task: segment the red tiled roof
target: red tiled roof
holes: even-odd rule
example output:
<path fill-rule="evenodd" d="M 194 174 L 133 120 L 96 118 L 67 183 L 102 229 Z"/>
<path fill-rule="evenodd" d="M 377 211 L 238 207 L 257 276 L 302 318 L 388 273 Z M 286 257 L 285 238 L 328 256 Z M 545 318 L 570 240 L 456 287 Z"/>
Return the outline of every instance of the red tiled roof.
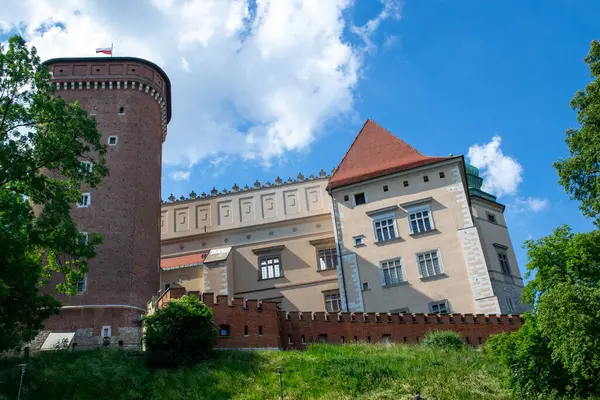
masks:
<path fill-rule="evenodd" d="M 207 257 L 208 253 L 198 253 L 194 254 L 176 257 L 161 259 L 160 262 L 160 266 L 162 270 L 167 270 L 194 266 L 201 265 Z"/>
<path fill-rule="evenodd" d="M 423 155 L 411 146 L 394 135 L 390 132 L 368 118 L 328 183 L 327 189 L 331 189 L 385 175 L 402 171 L 448 159 L 448 157 L 431 157 Z"/>

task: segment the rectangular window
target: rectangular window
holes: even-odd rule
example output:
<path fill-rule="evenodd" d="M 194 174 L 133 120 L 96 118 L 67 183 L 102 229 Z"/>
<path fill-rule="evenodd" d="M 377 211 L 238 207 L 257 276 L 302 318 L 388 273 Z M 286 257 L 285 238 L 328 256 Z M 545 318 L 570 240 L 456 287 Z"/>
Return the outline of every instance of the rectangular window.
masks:
<path fill-rule="evenodd" d="M 497 223 L 495 215 L 490 213 L 487 213 L 487 218 L 489 222 L 493 223 Z"/>
<path fill-rule="evenodd" d="M 354 194 L 354 199 L 355 205 L 361 205 L 366 203 L 366 198 L 364 193 L 356 193 L 358 194 Z"/>
<path fill-rule="evenodd" d="M 84 236 L 83 240 L 84 244 L 86 244 L 87 245 L 89 241 L 89 234 L 86 232 L 79 232 Z"/>
<path fill-rule="evenodd" d="M 429 180 L 428 176 L 423 176 L 423 178 L 424 182 L 428 182 Z"/>
<path fill-rule="evenodd" d="M 93 166 L 92 162 L 88 161 L 81 161 L 80 164 L 80 168 L 82 172 L 92 173 Z"/>
<path fill-rule="evenodd" d="M 280 256 L 278 255 L 276 256 L 269 256 L 263 257 L 259 259 L 260 271 L 260 280 L 278 278 L 283 276 L 281 267 Z"/>
<path fill-rule="evenodd" d="M 355 247 L 364 245 L 364 237 L 362 236 L 356 236 L 358 237 L 353 237 L 354 241 L 354 245 Z"/>
<path fill-rule="evenodd" d="M 89 193 L 82 193 L 81 199 L 80 200 L 77 205 L 79 208 L 83 208 L 88 207 L 91 203 L 91 194 Z"/>
<path fill-rule="evenodd" d="M 379 242 L 395 239 L 397 236 L 395 226 L 394 218 L 390 217 L 390 218 L 377 219 L 372 223 L 374 224 L 375 236 L 376 241 Z"/>
<path fill-rule="evenodd" d="M 511 275 L 511 270 L 507 255 L 505 251 L 497 249 L 497 253 L 501 268 L 501 269 L 504 274 Z"/>
<path fill-rule="evenodd" d="M 386 192 L 388 192 L 389 189 L 387 185 L 384 185 L 383 187 L 383 191 Z"/>
<path fill-rule="evenodd" d="M 109 326 L 104 326 L 102 329 L 102 333 L 104 338 L 109 338 L 111 335 L 111 327 Z"/>
<path fill-rule="evenodd" d="M 77 286 L 77 293 L 80 294 L 84 293 L 86 289 L 86 283 L 87 275 L 82 278 L 82 279 L 78 281 Z"/>
<path fill-rule="evenodd" d="M 369 282 L 363 282 L 362 285 L 362 290 L 365 291 L 366 291 L 370 290 L 370 286 Z"/>
<path fill-rule="evenodd" d="M 445 173 L 443 172 L 439 172 L 439 175 L 440 179 L 444 179 L 445 177 Z"/>
<path fill-rule="evenodd" d="M 324 293 L 324 297 L 325 307 L 327 312 L 339 312 L 341 309 L 341 302 L 339 290 L 334 292 L 330 292 Z"/>
<path fill-rule="evenodd" d="M 411 313 L 410 312 L 408 307 L 404 307 L 402 308 L 394 309 L 390 310 L 390 313 L 394 313 L 405 314 Z"/>
<path fill-rule="evenodd" d="M 318 269 L 321 270 L 336 269 L 338 265 L 338 261 L 336 248 L 327 249 L 319 250 L 319 264 Z"/>
<path fill-rule="evenodd" d="M 449 313 L 449 306 L 447 300 L 441 300 L 443 301 L 438 301 L 429 303 L 429 310 L 431 313 L 438 314 L 445 314 Z"/>
<path fill-rule="evenodd" d="M 439 275 L 443 273 L 443 269 L 439 257 L 439 251 L 430 251 L 432 252 L 421 253 L 417 255 L 417 259 L 419 267 L 419 275 L 423 278 Z"/>
<path fill-rule="evenodd" d="M 402 267 L 401 258 L 391 260 L 383 261 L 380 264 L 381 267 L 382 281 L 383 286 L 390 286 L 399 284 L 405 281 Z"/>
<path fill-rule="evenodd" d="M 109 136 L 108 139 L 108 145 L 113 146 L 117 145 L 118 139 L 118 137 L 116 136 Z"/>
<path fill-rule="evenodd" d="M 409 227 L 411 234 L 426 232 L 434 229 L 433 221 L 432 221 L 428 205 L 427 207 L 415 210 L 408 210 Z"/>
<path fill-rule="evenodd" d="M 404 187 L 408 187 L 409 186 L 409 182 L 407 181 L 403 181 L 403 185 Z"/>

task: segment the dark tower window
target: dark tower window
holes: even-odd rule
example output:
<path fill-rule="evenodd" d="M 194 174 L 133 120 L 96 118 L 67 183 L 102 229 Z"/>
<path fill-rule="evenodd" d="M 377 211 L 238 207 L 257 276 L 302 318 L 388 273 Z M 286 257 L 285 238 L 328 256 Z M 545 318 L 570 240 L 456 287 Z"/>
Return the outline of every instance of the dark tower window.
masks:
<path fill-rule="evenodd" d="M 263 335 L 263 329 L 262 325 L 259 325 L 258 333 L 259 335 Z"/>
<path fill-rule="evenodd" d="M 404 181 L 403 184 L 404 187 L 408 187 L 409 185 L 408 181 Z"/>
<path fill-rule="evenodd" d="M 384 185 L 383 187 L 383 191 L 386 192 L 388 192 L 389 189 L 387 185 Z"/>
<path fill-rule="evenodd" d="M 423 178 L 424 182 L 428 182 L 429 180 L 428 176 L 423 176 Z"/>
<path fill-rule="evenodd" d="M 120 115 L 124 115 L 125 113 L 125 109 L 124 107 L 120 107 L 119 109 L 119 113 Z"/>
<path fill-rule="evenodd" d="M 364 193 L 356 193 L 358 194 L 354 194 L 355 205 L 361 205 L 366 203 L 366 198 Z"/>
<path fill-rule="evenodd" d="M 439 177 L 442 179 L 446 178 L 445 177 L 445 173 L 443 172 L 439 172 Z"/>

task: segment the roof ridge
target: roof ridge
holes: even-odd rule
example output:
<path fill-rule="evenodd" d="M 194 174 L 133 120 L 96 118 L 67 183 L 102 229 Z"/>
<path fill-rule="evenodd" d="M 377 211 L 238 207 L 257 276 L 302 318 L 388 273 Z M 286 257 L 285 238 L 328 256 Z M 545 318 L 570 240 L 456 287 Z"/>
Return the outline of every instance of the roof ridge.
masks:
<path fill-rule="evenodd" d="M 208 193 L 203 192 L 199 195 L 192 190 L 187 198 L 182 194 L 178 200 L 171 192 L 167 202 L 161 199 L 161 204 L 171 204 L 202 199 L 206 199 L 241 193 L 275 187 L 295 184 L 331 178 L 332 175 L 327 173 L 324 169 L 321 169 L 317 176 L 310 174 L 307 178 L 301 173 L 299 173 L 295 181 L 290 177 L 286 182 L 278 176 L 272 184 L 269 180 L 262 184 L 257 180 L 254 182 L 253 187 L 246 185 L 241 189 L 235 182 L 231 190 L 225 189 L 219 191 L 213 185 L 213 189 Z"/>
<path fill-rule="evenodd" d="M 334 178 L 335 174 L 338 172 L 337 170 L 340 165 L 341 165 L 348 155 L 351 149 L 360 135 L 361 133 L 364 129 L 369 121 L 376 123 L 374 121 L 369 118 L 367 118 L 367 119 L 363 124 L 357 135 L 355 137 L 353 141 L 345 153 L 343 158 L 333 170 L 333 172 L 331 178 Z"/>

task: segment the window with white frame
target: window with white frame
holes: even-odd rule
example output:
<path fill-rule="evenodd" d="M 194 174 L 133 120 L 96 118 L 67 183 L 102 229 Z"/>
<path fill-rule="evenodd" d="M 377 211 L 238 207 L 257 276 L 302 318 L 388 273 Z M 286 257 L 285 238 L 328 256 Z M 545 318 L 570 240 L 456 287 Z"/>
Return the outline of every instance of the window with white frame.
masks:
<path fill-rule="evenodd" d="M 336 269 L 338 265 L 338 261 L 336 248 L 322 249 L 318 251 L 319 261 L 318 270 L 322 271 L 330 269 Z"/>
<path fill-rule="evenodd" d="M 80 200 L 77 205 L 79 208 L 83 208 L 88 207 L 91 203 L 91 194 L 89 193 L 82 193 Z"/>
<path fill-rule="evenodd" d="M 429 305 L 429 310 L 431 313 L 438 314 L 446 314 L 450 312 L 448 302 L 447 300 L 442 300 L 440 301 L 430 302 Z"/>
<path fill-rule="evenodd" d="M 109 136 L 108 139 L 108 145 L 112 146 L 116 146 L 118 141 L 118 137 L 116 136 Z"/>
<path fill-rule="evenodd" d="M 401 307 L 403 308 L 399 308 L 390 310 L 390 313 L 394 313 L 405 314 L 411 313 L 410 312 L 408 307 Z"/>
<path fill-rule="evenodd" d="M 511 270 L 508 258 L 507 251 L 508 247 L 496 245 L 496 250 L 499 261 L 501 267 L 502 273 L 509 275 L 511 275 Z"/>
<path fill-rule="evenodd" d="M 395 218 L 395 213 L 388 213 L 374 216 L 373 223 L 375 238 L 376 242 L 381 242 L 391 240 L 397 238 L 397 232 Z"/>
<path fill-rule="evenodd" d="M 419 273 L 422 278 L 425 278 L 443 274 L 443 267 L 440 259 L 439 250 L 427 252 L 417 254 L 417 260 L 419 268 Z"/>
<path fill-rule="evenodd" d="M 109 326 L 103 326 L 102 331 L 103 337 L 105 338 L 109 338 L 111 335 L 111 327 Z"/>
<path fill-rule="evenodd" d="M 380 262 L 382 282 L 382 286 L 391 286 L 399 284 L 405 281 L 402 265 L 402 261 L 400 257 L 395 259 Z"/>
<path fill-rule="evenodd" d="M 87 273 L 83 278 L 78 281 L 77 286 L 77 294 L 81 294 L 85 292 L 86 288 L 87 278 Z"/>
<path fill-rule="evenodd" d="M 432 220 L 430 207 L 428 204 L 419 207 L 411 208 L 407 210 L 409 225 L 409 229 L 411 234 L 415 234 L 430 231 L 434 229 L 433 218 Z"/>
<path fill-rule="evenodd" d="M 259 259 L 260 273 L 260 280 L 278 278 L 283 276 L 281 266 L 281 259 L 279 255 L 272 255 L 270 256 L 264 256 Z"/>
<path fill-rule="evenodd" d="M 89 161 L 81 161 L 80 164 L 80 168 L 82 172 L 84 172 L 91 173 L 93 168 L 93 163 Z"/>
<path fill-rule="evenodd" d="M 341 303 L 340 292 L 338 291 L 333 291 L 331 292 L 326 292 L 324 293 L 324 297 L 325 307 L 327 312 L 339 312 L 341 309 Z"/>
<path fill-rule="evenodd" d="M 364 245 L 364 236 L 360 235 L 361 236 L 357 236 L 353 237 L 355 247 L 362 246 Z"/>
<path fill-rule="evenodd" d="M 83 242 L 84 244 L 88 244 L 89 240 L 89 236 L 88 232 L 80 232 L 83 236 Z"/>

